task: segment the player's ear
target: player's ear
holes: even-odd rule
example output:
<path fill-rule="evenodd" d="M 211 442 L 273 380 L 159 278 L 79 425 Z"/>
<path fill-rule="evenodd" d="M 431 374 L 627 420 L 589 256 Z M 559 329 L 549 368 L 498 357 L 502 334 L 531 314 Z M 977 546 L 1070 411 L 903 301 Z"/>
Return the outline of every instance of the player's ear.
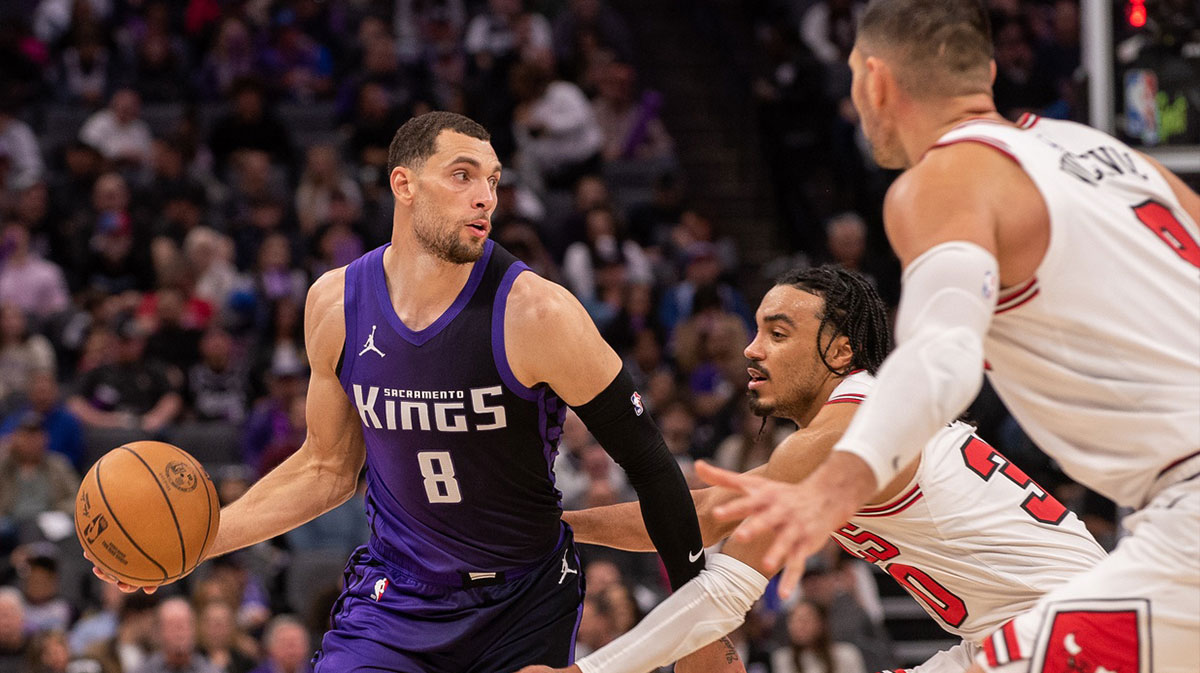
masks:
<path fill-rule="evenodd" d="M 886 62 L 874 56 L 868 56 L 865 60 L 865 84 L 866 98 L 873 109 L 881 109 L 893 94 L 890 89 L 896 85 L 894 73 Z"/>
<path fill-rule="evenodd" d="M 854 354 L 848 337 L 844 335 L 838 335 L 832 341 L 826 355 L 826 359 L 830 367 L 836 371 L 841 371 L 846 369 L 852 364 Z"/>
<path fill-rule="evenodd" d="M 397 166 L 392 171 L 389 177 L 391 190 L 397 201 L 406 205 L 411 205 L 414 194 L 414 181 L 415 175 L 412 169 L 404 166 Z"/>

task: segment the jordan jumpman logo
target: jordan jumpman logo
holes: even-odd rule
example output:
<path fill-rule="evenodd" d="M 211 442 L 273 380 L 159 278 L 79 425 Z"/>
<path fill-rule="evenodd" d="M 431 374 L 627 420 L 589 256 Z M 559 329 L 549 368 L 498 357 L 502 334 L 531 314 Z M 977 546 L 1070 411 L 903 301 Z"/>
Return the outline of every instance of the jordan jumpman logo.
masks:
<path fill-rule="evenodd" d="M 363 348 L 358 355 L 361 356 L 370 351 L 377 353 L 381 357 L 385 357 L 385 354 L 376 347 L 374 337 L 377 326 L 372 324 L 372 329 L 370 335 L 369 335 Z"/>

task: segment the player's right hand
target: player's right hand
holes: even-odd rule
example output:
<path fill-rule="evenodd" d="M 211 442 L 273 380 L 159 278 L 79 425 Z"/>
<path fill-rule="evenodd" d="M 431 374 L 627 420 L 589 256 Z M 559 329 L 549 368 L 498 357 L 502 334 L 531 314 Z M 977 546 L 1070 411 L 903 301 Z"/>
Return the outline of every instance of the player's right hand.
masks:
<path fill-rule="evenodd" d="M 83 554 L 87 560 L 93 563 L 93 574 L 100 579 L 116 586 L 123 592 L 128 593 L 134 593 L 141 590 L 148 594 L 154 593 L 157 589 L 157 585 L 151 586 L 136 586 L 125 583 L 106 573 L 97 565 L 95 561 L 85 549 Z"/>

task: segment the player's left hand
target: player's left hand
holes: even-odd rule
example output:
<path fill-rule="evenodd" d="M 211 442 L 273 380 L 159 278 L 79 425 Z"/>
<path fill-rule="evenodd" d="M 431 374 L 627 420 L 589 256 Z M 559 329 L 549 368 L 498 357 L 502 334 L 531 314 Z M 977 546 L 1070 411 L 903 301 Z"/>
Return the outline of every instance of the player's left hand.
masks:
<path fill-rule="evenodd" d="M 784 570 L 779 587 L 780 597 L 789 598 L 799 583 L 808 557 L 823 547 L 830 532 L 841 526 L 875 492 L 875 478 L 869 467 L 859 457 L 843 452 L 834 452 L 818 469 L 802 482 L 793 485 L 748 474 L 741 474 L 717 468 L 702 461 L 696 463 L 697 473 L 707 483 L 741 492 L 742 496 L 717 507 L 713 512 L 720 520 L 743 520 L 734 533 L 736 540 L 747 541 L 769 532 L 775 539 L 763 559 L 768 571 Z"/>

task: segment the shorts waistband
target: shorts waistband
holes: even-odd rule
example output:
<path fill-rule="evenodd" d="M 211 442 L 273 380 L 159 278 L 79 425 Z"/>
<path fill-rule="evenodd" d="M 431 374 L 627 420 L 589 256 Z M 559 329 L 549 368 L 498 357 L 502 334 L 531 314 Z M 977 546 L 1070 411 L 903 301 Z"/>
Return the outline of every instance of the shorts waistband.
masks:
<path fill-rule="evenodd" d="M 1200 476 L 1200 451 L 1196 451 L 1172 462 L 1160 471 L 1150 487 L 1146 500 L 1147 504 L 1155 498 L 1161 492 L 1174 485 Z"/>
<path fill-rule="evenodd" d="M 435 572 L 418 564 L 391 545 L 378 537 L 372 536 L 366 545 L 371 553 L 416 581 L 447 588 L 460 588 L 465 589 L 496 585 L 515 581 L 543 567 L 552 558 L 558 555 L 573 537 L 568 525 L 561 523 L 558 540 L 550 553 L 528 564 L 499 570 L 465 569 L 452 572 Z"/>

